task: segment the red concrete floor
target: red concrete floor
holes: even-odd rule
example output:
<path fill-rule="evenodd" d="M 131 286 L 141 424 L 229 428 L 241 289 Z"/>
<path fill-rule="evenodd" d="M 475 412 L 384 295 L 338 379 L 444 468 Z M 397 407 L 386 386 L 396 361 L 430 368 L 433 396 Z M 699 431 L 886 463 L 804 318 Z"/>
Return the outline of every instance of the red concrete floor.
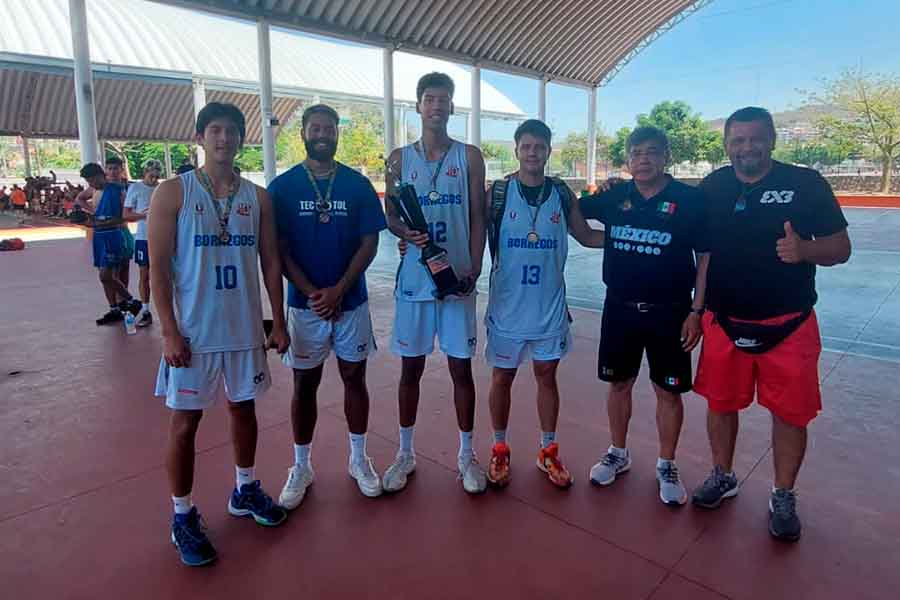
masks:
<path fill-rule="evenodd" d="M 457 437 L 444 359 L 429 359 L 416 433 L 419 469 L 405 493 L 373 500 L 362 497 L 346 474 L 347 442 L 336 369 L 330 362 L 320 393 L 320 418 L 312 455 L 318 478 L 306 500 L 283 527 L 271 531 L 228 516 L 224 508 L 234 479 L 225 412 L 220 402 L 204 419 L 199 438 L 195 499 L 204 514 L 220 554 L 218 563 L 206 569 L 183 568 L 167 538 L 171 509 L 162 460 L 168 412 L 151 393 L 159 356 L 158 326 L 126 338 L 121 328 L 93 325 L 104 306 L 85 239 L 31 244 L 24 252 L 0 254 L 0 478 L 0 579 L 3 599 L 284 597 L 323 598 L 515 598 L 716 599 L 874 599 L 895 598 L 900 584 L 900 454 L 896 363 L 855 356 L 823 353 L 824 414 L 812 424 L 808 460 L 800 479 L 804 538 L 794 546 L 773 541 L 766 530 L 767 498 L 772 476 L 768 415 L 756 407 L 743 416 L 736 466 L 743 483 L 742 494 L 716 512 L 667 508 L 658 501 L 653 471 L 657 449 L 652 396 L 646 380 L 639 383 L 629 444 L 636 460 L 631 472 L 609 489 L 588 485 L 588 470 L 609 443 L 603 399 L 606 387 L 594 378 L 599 319 L 596 312 L 575 311 L 576 347 L 560 368 L 562 404 L 559 433 L 563 455 L 577 480 L 569 491 L 554 490 L 532 464 L 539 438 L 531 375 L 523 369 L 517 382 L 510 435 L 515 479 L 507 490 L 472 498 L 463 492 L 454 472 Z M 369 451 L 382 471 L 397 449 L 396 383 L 400 362 L 387 351 L 392 309 L 389 287 L 384 282 L 370 286 L 380 352 L 369 364 L 372 405 Z M 267 489 L 276 496 L 292 459 L 289 418 L 290 373 L 272 356 L 273 391 L 259 401 L 260 441 L 257 470 Z M 689 488 L 703 480 L 709 465 L 702 399 L 689 394 L 678 462 Z M 480 359 L 475 367 L 479 397 L 475 446 L 484 461 L 489 456 L 488 369 Z"/>

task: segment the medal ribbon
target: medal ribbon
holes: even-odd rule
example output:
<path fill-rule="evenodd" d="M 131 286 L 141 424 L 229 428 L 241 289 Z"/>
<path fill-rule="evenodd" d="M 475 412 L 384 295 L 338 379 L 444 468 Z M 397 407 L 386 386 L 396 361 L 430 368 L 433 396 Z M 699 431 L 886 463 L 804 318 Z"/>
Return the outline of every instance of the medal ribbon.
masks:
<path fill-rule="evenodd" d="M 228 235 L 228 225 L 234 198 L 240 186 L 240 181 L 238 173 L 233 171 L 233 177 L 230 188 L 224 211 L 217 199 L 214 188 L 208 174 L 202 167 L 196 170 L 200 184 L 210 196 L 213 205 L 220 225 L 220 238 L 224 238 Z"/>
<path fill-rule="evenodd" d="M 547 179 L 545 176 L 542 186 L 538 204 L 536 210 L 532 211 L 532 206 L 528 202 L 523 190 L 521 182 L 517 176 L 516 182 L 520 196 L 524 199 L 528 208 L 531 219 L 531 233 L 537 234 L 536 227 L 536 222 L 542 207 L 549 195 L 547 192 Z"/>
<path fill-rule="evenodd" d="M 440 174 L 442 166 L 453 144 L 452 140 L 451 143 L 439 159 L 436 167 L 432 174 L 431 181 L 431 192 L 437 192 L 437 180 Z M 427 151 L 423 139 L 419 139 L 419 143 L 421 147 L 423 160 L 427 167 L 428 159 Z"/>
<path fill-rule="evenodd" d="M 331 206 L 331 198 L 337 169 L 336 165 L 332 170 L 328 182 L 325 197 L 323 198 L 319 187 L 312 173 L 305 163 L 301 163 L 313 189 L 317 199 L 317 208 L 320 213 L 325 213 L 330 212 Z"/>

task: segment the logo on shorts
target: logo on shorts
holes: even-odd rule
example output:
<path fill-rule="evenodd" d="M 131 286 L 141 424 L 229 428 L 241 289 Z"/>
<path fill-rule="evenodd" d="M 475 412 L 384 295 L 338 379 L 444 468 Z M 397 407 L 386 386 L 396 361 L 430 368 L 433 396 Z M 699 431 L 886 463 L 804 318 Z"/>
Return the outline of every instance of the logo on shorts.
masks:
<path fill-rule="evenodd" d="M 364 344 L 359 344 L 357 347 L 357 352 L 360 353 L 365 352 L 367 349 L 367 343 L 362 343 Z"/>
<path fill-rule="evenodd" d="M 251 211 L 251 206 L 247 203 L 239 203 L 236 210 L 237 214 L 243 216 L 249 216 Z"/>
<path fill-rule="evenodd" d="M 743 348 L 753 348 L 762 345 L 758 339 L 753 339 L 740 337 L 733 342 L 736 347 Z"/>
<path fill-rule="evenodd" d="M 606 376 L 613 376 L 614 374 L 614 370 L 605 366 L 600 368 L 601 375 Z"/>
<path fill-rule="evenodd" d="M 675 377 L 666 377 L 665 379 L 665 383 L 670 386 L 675 386 L 679 385 L 679 378 Z"/>
<path fill-rule="evenodd" d="M 185 388 L 179 388 L 176 393 L 182 394 L 195 395 L 199 395 L 199 391 Z"/>
<path fill-rule="evenodd" d="M 259 372 L 258 374 L 254 376 L 253 381 L 255 385 L 257 385 L 261 383 L 265 380 L 265 372 Z"/>
<path fill-rule="evenodd" d="M 468 346 L 473 348 L 476 346 L 477 342 L 477 338 L 475 337 L 472 337 L 468 338 Z"/>

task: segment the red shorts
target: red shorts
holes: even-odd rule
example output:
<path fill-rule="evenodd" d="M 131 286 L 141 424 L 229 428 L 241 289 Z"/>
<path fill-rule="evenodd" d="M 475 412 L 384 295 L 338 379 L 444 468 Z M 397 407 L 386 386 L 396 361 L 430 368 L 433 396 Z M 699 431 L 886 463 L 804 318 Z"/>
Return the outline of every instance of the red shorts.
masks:
<path fill-rule="evenodd" d="M 708 400 L 710 410 L 714 412 L 734 412 L 748 407 L 752 403 L 755 392 L 760 404 L 791 425 L 804 427 L 822 410 L 818 374 L 818 361 L 821 350 L 821 343 L 815 311 L 792 333 L 783 341 L 764 353 L 754 354 L 739 350 L 716 321 L 710 311 L 702 318 L 703 340 L 694 387 L 694 391 Z M 759 321 L 763 324 L 780 324 L 796 316 L 797 313 Z"/>

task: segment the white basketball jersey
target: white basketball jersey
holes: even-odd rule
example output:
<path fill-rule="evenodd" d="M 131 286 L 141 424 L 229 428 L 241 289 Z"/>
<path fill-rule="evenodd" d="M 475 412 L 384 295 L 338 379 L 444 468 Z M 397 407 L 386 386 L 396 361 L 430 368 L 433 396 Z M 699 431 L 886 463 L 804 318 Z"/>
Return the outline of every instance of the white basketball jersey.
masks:
<path fill-rule="evenodd" d="M 173 258 L 174 298 L 179 331 L 190 341 L 191 352 L 197 353 L 243 350 L 260 347 L 264 342 L 260 293 L 258 247 L 260 211 L 255 184 L 241 178 L 239 190 L 234 198 L 228 224 L 229 239 L 227 243 L 220 242 L 220 226 L 213 202 L 219 202 L 223 210 L 227 199 L 214 200 L 191 171 L 180 176 L 183 189 L 183 204 L 178 215 L 175 254 Z"/>
<path fill-rule="evenodd" d="M 462 278 L 471 272 L 468 173 L 465 144 L 452 141 L 436 179 L 434 191 L 438 192 L 439 198 L 435 200 L 428 198 L 432 188 L 432 177 L 440 161 L 425 161 L 420 150 L 412 145 L 402 147 L 402 182 L 414 186 L 433 241 L 447 251 L 450 263 L 458 277 Z M 426 268 L 420 261 L 421 251 L 413 245 L 409 245 L 408 250 L 399 267 L 395 291 L 395 297 L 411 301 L 423 301 L 434 300 L 432 293 L 435 287 Z M 447 300 L 455 299 L 451 295 Z"/>
<path fill-rule="evenodd" d="M 485 320 L 486 327 L 506 337 L 517 339 L 541 339 L 558 335 L 568 330 L 568 318 L 564 272 L 567 255 L 567 223 L 560 197 L 554 185 L 550 194 L 540 207 L 530 206 L 521 193 L 517 179 L 511 178 L 508 185 L 505 212 L 502 218 L 498 239 L 498 245 L 491 272 L 489 302 Z M 528 234 L 533 231 L 538 234 L 538 241 L 528 241 Z"/>

